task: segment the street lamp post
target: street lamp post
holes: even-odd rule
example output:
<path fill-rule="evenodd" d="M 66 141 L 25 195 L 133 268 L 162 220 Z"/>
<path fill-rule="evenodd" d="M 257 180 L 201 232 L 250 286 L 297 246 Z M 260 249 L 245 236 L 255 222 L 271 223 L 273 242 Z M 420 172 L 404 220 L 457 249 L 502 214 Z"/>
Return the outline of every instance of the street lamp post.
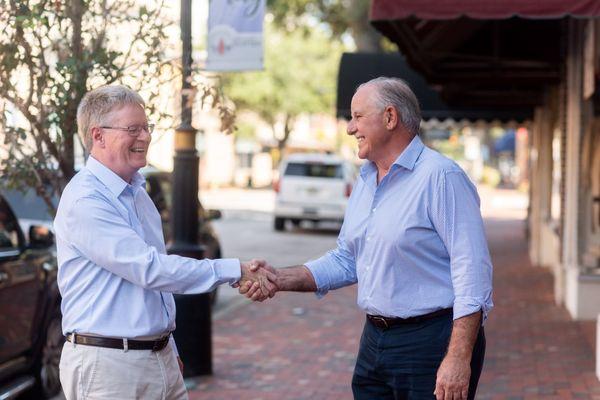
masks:
<path fill-rule="evenodd" d="M 174 159 L 172 208 L 170 212 L 172 239 L 169 248 L 169 253 L 200 259 L 204 257 L 204 248 L 198 244 L 198 184 L 199 158 L 196 149 L 196 130 L 192 125 L 192 107 L 190 103 L 192 50 L 191 37 L 191 0 L 181 0 L 182 74 L 181 123 L 175 130 L 175 155 Z M 177 305 L 177 328 L 174 334 L 180 355 L 185 364 L 186 376 L 212 374 L 212 350 L 210 300 L 209 294 L 193 295 L 175 296 Z"/>

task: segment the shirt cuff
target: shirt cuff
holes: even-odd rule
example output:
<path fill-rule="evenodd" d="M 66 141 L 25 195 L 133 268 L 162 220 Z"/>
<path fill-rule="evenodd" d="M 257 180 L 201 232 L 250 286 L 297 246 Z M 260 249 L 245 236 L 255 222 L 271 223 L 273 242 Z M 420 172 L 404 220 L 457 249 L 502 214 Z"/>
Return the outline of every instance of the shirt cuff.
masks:
<path fill-rule="evenodd" d="M 241 265 L 239 259 L 235 259 L 218 259 L 214 260 L 215 264 L 215 270 L 218 276 L 219 283 L 228 283 L 232 285 L 236 283 L 240 280 L 241 276 Z"/>
<path fill-rule="evenodd" d="M 328 278 L 327 274 L 324 272 L 319 272 L 324 270 L 321 264 L 327 264 L 319 259 L 317 260 L 311 261 L 304 263 L 313 276 L 317 287 L 317 291 L 315 293 L 318 298 L 324 297 L 329 291 Z"/>
<path fill-rule="evenodd" d="M 493 304 L 491 300 L 485 301 L 477 298 L 469 297 L 457 297 L 454 302 L 453 313 L 453 319 L 455 320 L 474 313 L 481 311 L 482 313 L 482 319 L 481 323 L 483 325 L 488 315 L 489 311 L 493 308 Z"/>

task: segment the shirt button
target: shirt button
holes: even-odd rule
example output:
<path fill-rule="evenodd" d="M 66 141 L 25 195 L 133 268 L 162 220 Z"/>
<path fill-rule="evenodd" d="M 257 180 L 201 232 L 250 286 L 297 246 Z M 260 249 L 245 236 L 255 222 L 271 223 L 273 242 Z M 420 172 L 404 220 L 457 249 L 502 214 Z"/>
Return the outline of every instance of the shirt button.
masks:
<path fill-rule="evenodd" d="M 376 207 L 372 209 L 372 212 L 375 212 L 376 211 Z"/>

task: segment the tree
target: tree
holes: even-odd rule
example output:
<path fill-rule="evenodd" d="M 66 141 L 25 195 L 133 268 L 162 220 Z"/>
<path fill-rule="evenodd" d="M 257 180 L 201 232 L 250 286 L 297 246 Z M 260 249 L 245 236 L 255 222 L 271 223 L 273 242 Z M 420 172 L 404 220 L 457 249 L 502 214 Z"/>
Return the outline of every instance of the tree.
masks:
<path fill-rule="evenodd" d="M 382 36 L 369 24 L 369 14 L 370 0 L 267 0 L 267 7 L 272 14 L 277 25 L 288 30 L 294 30 L 302 27 L 306 28 L 312 17 L 327 24 L 336 38 L 340 38 L 345 34 L 350 34 L 354 41 L 358 51 L 367 52 L 382 52 Z"/>
<path fill-rule="evenodd" d="M 337 70 L 343 46 L 332 41 L 323 31 L 316 28 L 308 32 L 297 31 L 287 32 L 277 29 L 271 24 L 267 23 L 265 45 L 265 70 L 258 72 L 230 73 L 223 76 L 224 93 L 235 103 L 237 109 L 253 111 L 272 127 L 273 134 L 278 143 L 279 151 L 283 150 L 290 135 L 293 124 L 297 116 L 303 113 L 332 113 L 334 105 Z"/>
<path fill-rule="evenodd" d="M 74 157 L 77 106 L 87 90 L 104 84 L 121 83 L 144 92 L 151 113 L 160 114 L 153 108 L 153 100 L 159 95 L 160 87 L 157 83 L 162 75 L 171 79 L 177 74 L 164 72 L 172 63 L 163 60 L 166 40 L 166 29 L 171 23 L 162 15 L 163 3 L 159 1 L 150 6 L 136 0 L 66 0 L 60 1 L 38 0 L 0 0 L 0 135 L 3 139 L 4 155 L 0 154 L 0 170 L 3 184 L 14 188 L 34 187 L 54 212 L 52 198 L 60 193 L 75 172 Z"/>

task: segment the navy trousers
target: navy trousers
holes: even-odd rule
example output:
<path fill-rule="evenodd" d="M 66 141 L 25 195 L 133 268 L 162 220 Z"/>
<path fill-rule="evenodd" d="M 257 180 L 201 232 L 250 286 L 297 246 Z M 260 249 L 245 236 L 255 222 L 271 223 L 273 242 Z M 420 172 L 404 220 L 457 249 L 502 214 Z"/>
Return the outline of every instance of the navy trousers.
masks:
<path fill-rule="evenodd" d="M 352 382 L 352 388 L 355 400 L 387 399 L 400 400 L 428 400 L 435 399 L 434 394 L 437 370 L 446 352 L 452 328 L 452 314 L 413 324 L 397 325 L 389 329 L 381 329 L 366 321 L 361 339 L 360 346 Z M 468 400 L 474 399 L 477 386 L 482 369 L 485 351 L 485 338 L 483 328 L 481 326 L 474 349 L 471 364 L 471 375 Z"/>

